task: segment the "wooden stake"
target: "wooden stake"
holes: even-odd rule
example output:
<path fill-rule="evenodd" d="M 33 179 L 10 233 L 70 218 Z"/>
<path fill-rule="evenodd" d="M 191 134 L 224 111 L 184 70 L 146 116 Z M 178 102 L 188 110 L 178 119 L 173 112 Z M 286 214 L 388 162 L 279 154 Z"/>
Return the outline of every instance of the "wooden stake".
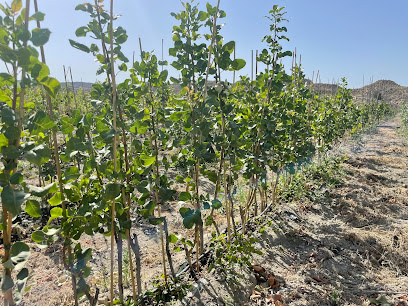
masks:
<path fill-rule="evenodd" d="M 164 60 L 164 39 L 162 39 L 162 63 Z M 163 63 L 161 66 L 163 72 Z"/>
<path fill-rule="evenodd" d="M 141 60 L 143 60 L 143 52 L 141 39 L 139 36 L 139 44 L 140 52 Z"/>
<path fill-rule="evenodd" d="M 71 80 L 73 95 L 74 100 L 76 107 L 76 109 L 79 109 L 78 102 L 77 102 L 75 90 L 74 85 L 72 73 L 72 70 L 70 66 L 69 69 Z"/>
<path fill-rule="evenodd" d="M 117 144 L 118 140 L 117 137 L 116 102 L 116 98 L 117 94 L 116 89 L 116 82 L 115 67 L 114 54 L 113 31 L 113 10 L 114 0 L 110 0 L 110 32 L 111 62 L 112 92 L 113 123 L 114 134 L 113 147 L 113 153 L 114 173 L 117 174 Z M 114 236 L 115 232 L 115 199 L 112 200 L 111 213 L 111 264 L 110 275 L 111 279 L 110 290 L 110 302 L 111 306 L 113 306 L 114 294 L 114 258 L 115 240 Z M 116 182 L 116 178 L 114 181 Z"/>
<path fill-rule="evenodd" d="M 236 72 L 234 69 L 233 74 L 233 85 L 235 85 L 235 82 Z M 236 59 L 236 44 L 234 50 L 234 56 L 233 54 L 234 58 L 234 62 Z"/>
<path fill-rule="evenodd" d="M 66 88 L 66 93 L 68 105 L 67 109 L 65 109 L 65 112 L 69 111 L 69 108 L 71 104 L 70 100 L 69 91 L 68 83 L 67 78 L 67 74 L 66 69 L 64 64 L 63 66 L 64 76 Z"/>
<path fill-rule="evenodd" d="M 258 74 L 258 50 L 256 50 L 255 66 L 255 76 L 259 75 Z"/>
<path fill-rule="evenodd" d="M 252 83 L 254 79 L 253 78 L 253 72 L 254 68 L 253 65 L 254 67 L 253 59 L 254 55 L 253 57 L 254 53 L 252 49 L 251 51 L 251 83 Z M 252 85 L 251 86 L 252 88 Z"/>

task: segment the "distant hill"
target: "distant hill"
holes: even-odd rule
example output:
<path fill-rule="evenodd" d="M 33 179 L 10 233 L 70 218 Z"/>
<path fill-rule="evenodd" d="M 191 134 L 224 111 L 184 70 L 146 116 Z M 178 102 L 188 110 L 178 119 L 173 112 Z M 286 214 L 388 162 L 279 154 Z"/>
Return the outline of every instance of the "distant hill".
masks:
<path fill-rule="evenodd" d="M 351 93 L 356 100 L 361 102 L 365 102 L 372 99 L 380 99 L 398 105 L 408 101 L 408 87 L 402 86 L 390 80 L 380 80 L 361 88 L 351 89 Z M 312 85 L 315 90 L 320 93 L 329 95 L 336 94 L 339 87 L 337 84 L 316 83 Z M 74 82 L 74 86 L 77 91 L 80 88 L 86 91 L 91 91 L 93 83 L 87 82 Z M 174 83 L 173 88 L 176 93 L 180 92 L 180 86 Z M 306 80 L 307 84 L 311 85 L 311 80 Z M 210 81 L 210 86 L 215 82 Z M 65 86 L 64 81 L 61 86 Z"/>
<path fill-rule="evenodd" d="M 375 99 L 379 99 L 393 103 L 399 105 L 405 102 L 408 102 L 408 87 L 402 86 L 390 80 L 380 80 L 370 84 L 358 89 L 353 89 L 352 92 L 353 96 L 359 101 L 367 101 L 370 97 Z"/>
<path fill-rule="evenodd" d="M 73 81 L 75 90 L 77 90 L 81 88 L 85 91 L 90 91 L 92 88 L 93 83 L 87 82 L 74 82 Z M 61 82 L 61 87 L 64 88 L 65 88 L 65 82 Z M 71 82 L 70 81 L 68 84 L 70 91 L 72 88 Z"/>
<path fill-rule="evenodd" d="M 394 104 L 399 105 L 405 102 L 408 102 L 408 87 L 402 86 L 390 80 L 378 80 L 378 81 L 360 88 L 351 89 L 351 93 L 356 100 L 360 102 L 366 102 L 372 100 L 372 99 L 381 100 Z M 312 85 L 315 91 L 321 94 L 325 94 L 329 95 L 336 94 L 339 88 L 338 84 L 316 83 Z M 310 85 L 311 82 L 308 79 L 307 82 Z"/>

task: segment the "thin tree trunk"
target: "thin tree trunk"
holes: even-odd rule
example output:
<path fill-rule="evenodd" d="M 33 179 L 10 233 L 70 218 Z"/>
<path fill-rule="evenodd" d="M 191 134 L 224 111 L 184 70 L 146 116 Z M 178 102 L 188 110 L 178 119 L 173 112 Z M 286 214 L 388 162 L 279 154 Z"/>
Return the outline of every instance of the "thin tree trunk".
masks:
<path fill-rule="evenodd" d="M 137 235 L 135 234 L 133 234 L 133 240 L 132 238 L 131 240 L 129 236 L 129 242 L 133 251 L 135 255 L 136 267 L 136 277 L 138 290 L 138 294 L 140 295 L 142 291 L 141 278 L 141 264 L 140 251 L 140 247 L 138 241 Z"/>
<path fill-rule="evenodd" d="M 122 235 L 120 231 L 118 231 L 115 235 L 116 242 L 117 246 L 118 260 L 118 280 L 119 294 L 119 298 L 122 304 L 123 302 L 124 304 L 123 287 L 123 242 Z"/>
<path fill-rule="evenodd" d="M 169 235 L 168 230 L 168 226 L 166 218 L 165 218 L 163 223 L 164 225 L 164 229 L 166 244 L 166 251 L 168 259 L 169 265 L 173 278 L 177 277 L 176 276 L 176 275 L 173 264 L 172 260 L 171 251 L 170 253 L 169 239 L 168 241 Z"/>

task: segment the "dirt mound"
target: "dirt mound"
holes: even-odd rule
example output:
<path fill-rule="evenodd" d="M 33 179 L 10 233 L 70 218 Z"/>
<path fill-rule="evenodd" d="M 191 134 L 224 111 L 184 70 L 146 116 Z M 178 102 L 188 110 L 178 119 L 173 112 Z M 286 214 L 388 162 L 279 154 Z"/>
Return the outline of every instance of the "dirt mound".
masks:
<path fill-rule="evenodd" d="M 352 92 L 353 96 L 359 101 L 367 101 L 371 99 L 375 99 L 382 100 L 398 105 L 408 101 L 408 87 L 401 86 L 393 81 L 389 80 L 380 80 L 370 84 L 358 89 L 353 89 Z"/>
<path fill-rule="evenodd" d="M 404 140 L 399 138 L 396 132 L 399 121 L 395 119 L 378 127 L 376 133 L 363 136 L 358 142 L 345 144 L 339 150 L 338 155 L 347 154 L 348 159 L 343 166 L 344 172 L 342 183 L 333 189 L 322 188 L 323 196 L 317 201 L 300 200 L 283 204 L 257 223 L 264 231 L 254 231 L 253 235 L 259 239 L 259 248 L 264 252 L 253 259 L 258 269 L 279 279 L 279 287 L 275 288 L 266 282 L 260 284 L 259 279 L 251 270 L 243 275 L 240 282 L 232 284 L 225 281 L 216 274 L 204 276 L 199 282 L 196 290 L 183 301 L 182 305 L 408 305 L 408 180 L 407 163 L 408 149 Z"/>
<path fill-rule="evenodd" d="M 351 93 L 355 99 L 359 102 L 365 102 L 373 100 L 382 100 L 391 103 L 395 105 L 399 105 L 403 103 L 408 101 L 408 88 L 400 85 L 393 81 L 389 80 L 379 80 L 371 84 L 364 86 L 360 88 L 351 89 Z M 311 80 L 306 80 L 305 82 L 312 87 L 315 92 L 322 95 L 333 95 L 337 94 L 339 88 L 338 84 L 318 83 L 311 84 Z"/>

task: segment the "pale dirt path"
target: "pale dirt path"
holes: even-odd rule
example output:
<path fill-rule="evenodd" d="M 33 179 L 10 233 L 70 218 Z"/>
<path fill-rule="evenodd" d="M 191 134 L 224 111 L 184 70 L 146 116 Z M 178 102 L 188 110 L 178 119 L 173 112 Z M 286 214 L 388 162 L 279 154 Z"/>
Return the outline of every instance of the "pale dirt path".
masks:
<path fill-rule="evenodd" d="M 255 257 L 254 262 L 260 264 L 268 271 L 283 279 L 285 284 L 273 292 L 281 294 L 284 305 L 369 305 L 368 299 L 383 295 L 393 306 L 408 289 L 408 148 L 405 141 L 398 135 L 399 121 L 397 118 L 382 123 L 374 132 L 362 136 L 358 142 L 350 142 L 338 149 L 339 155 L 347 154 L 348 160 L 344 163 L 347 174 L 342 185 L 331 191 L 326 200 L 301 209 L 299 203 L 285 204 L 269 215 L 265 221 L 274 220 L 274 225 L 261 234 L 257 233 L 264 255 Z M 199 282 L 198 290 L 183 301 L 182 305 L 267 305 L 265 298 L 249 300 L 256 284 L 255 276 L 246 274 L 239 285 L 229 285 L 218 279 L 216 275 L 208 275 Z M 263 285 L 265 296 L 272 294 L 272 290 Z"/>

